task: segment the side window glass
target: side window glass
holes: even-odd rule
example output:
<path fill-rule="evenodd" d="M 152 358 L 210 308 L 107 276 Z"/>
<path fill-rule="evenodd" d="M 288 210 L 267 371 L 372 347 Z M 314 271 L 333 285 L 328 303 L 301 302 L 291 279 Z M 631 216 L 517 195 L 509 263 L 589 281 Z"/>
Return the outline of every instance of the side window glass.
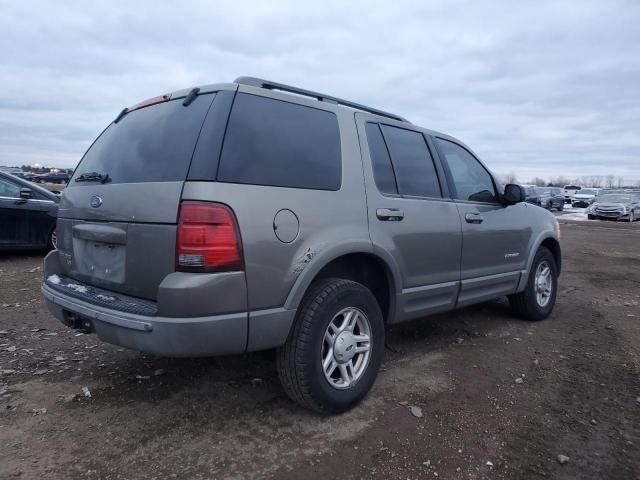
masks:
<path fill-rule="evenodd" d="M 254 95 L 239 93 L 236 98 L 230 115 L 218 172 L 218 180 L 223 182 L 339 191 L 342 181 L 342 164 L 340 134 L 337 116 L 332 112 Z"/>
<path fill-rule="evenodd" d="M 396 184 L 396 180 L 392 164 L 379 125 L 374 123 L 366 123 L 366 132 L 375 182 L 378 189 L 381 193 L 394 194 L 398 195 L 398 189 Z"/>
<path fill-rule="evenodd" d="M 399 193 L 403 195 L 440 198 L 442 195 L 434 163 L 423 135 L 417 132 L 386 125 L 380 125 L 391 157 L 397 180 Z"/>
<path fill-rule="evenodd" d="M 4 178 L 0 178 L 0 197 L 16 198 L 20 198 L 20 187 L 19 185 Z"/>
<path fill-rule="evenodd" d="M 452 142 L 438 138 L 436 138 L 439 148 L 444 156 L 452 178 L 455 189 L 455 198 L 461 200 L 488 203 L 497 203 L 498 199 L 492 179 L 490 175 L 487 171 L 469 152 L 460 146 Z"/>

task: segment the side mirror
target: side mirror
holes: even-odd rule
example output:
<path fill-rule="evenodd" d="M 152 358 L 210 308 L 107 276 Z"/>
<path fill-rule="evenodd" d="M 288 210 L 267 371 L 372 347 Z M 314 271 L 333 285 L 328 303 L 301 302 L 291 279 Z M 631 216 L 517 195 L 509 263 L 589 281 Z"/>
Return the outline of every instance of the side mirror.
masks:
<path fill-rule="evenodd" d="M 514 204 L 519 203 L 525 201 L 526 196 L 525 191 L 520 185 L 514 184 L 507 184 L 504 191 L 503 198 L 507 204 Z"/>
<path fill-rule="evenodd" d="M 27 200 L 32 198 L 32 191 L 30 188 L 24 187 L 20 189 L 20 198 L 24 200 Z"/>
<path fill-rule="evenodd" d="M 24 187 L 20 189 L 20 198 L 24 200 L 28 200 L 32 197 L 31 193 L 31 189 L 26 187 Z"/>

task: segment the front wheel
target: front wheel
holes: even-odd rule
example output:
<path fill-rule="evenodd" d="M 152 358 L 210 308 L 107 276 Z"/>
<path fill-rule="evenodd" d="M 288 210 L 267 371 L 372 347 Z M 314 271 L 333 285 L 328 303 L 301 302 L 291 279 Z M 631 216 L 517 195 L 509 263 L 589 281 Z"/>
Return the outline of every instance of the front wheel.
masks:
<path fill-rule="evenodd" d="M 536 321 L 542 320 L 548 317 L 552 311 L 555 303 L 558 284 L 557 266 L 554 258 L 550 251 L 544 247 L 540 247 L 534 259 L 525 290 L 519 293 L 509 296 L 510 305 L 515 314 L 527 320 Z"/>
<path fill-rule="evenodd" d="M 340 279 L 322 279 L 312 286 L 300 305 L 293 328 L 285 344 L 278 350 L 277 357 L 279 377 L 287 395 L 303 407 L 323 413 L 339 413 L 351 409 L 363 399 L 373 385 L 382 361 L 384 344 L 384 323 L 380 307 L 370 290 L 356 282 Z"/>
<path fill-rule="evenodd" d="M 52 250 L 57 249 L 58 240 L 57 235 L 57 230 L 55 224 L 49 234 L 47 246 L 48 250 Z"/>

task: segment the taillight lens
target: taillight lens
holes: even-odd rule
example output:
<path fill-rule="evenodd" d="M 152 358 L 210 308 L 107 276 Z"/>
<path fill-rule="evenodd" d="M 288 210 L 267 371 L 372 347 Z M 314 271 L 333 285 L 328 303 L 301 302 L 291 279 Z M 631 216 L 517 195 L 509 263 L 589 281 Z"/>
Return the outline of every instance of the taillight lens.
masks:
<path fill-rule="evenodd" d="M 176 267 L 178 271 L 200 272 L 235 271 L 243 269 L 242 252 L 239 232 L 235 216 L 229 207 L 221 204 L 204 202 L 182 202 L 180 211 L 177 236 L 176 259 Z"/>

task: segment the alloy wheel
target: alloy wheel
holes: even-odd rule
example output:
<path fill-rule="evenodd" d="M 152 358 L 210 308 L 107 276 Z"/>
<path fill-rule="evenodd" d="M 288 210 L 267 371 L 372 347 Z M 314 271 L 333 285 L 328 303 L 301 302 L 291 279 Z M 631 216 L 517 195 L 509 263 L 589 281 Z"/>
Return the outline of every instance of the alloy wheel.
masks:
<path fill-rule="evenodd" d="M 551 267 L 547 261 L 543 261 L 537 266 L 535 277 L 536 300 L 539 306 L 543 308 L 547 306 L 551 298 L 553 289 L 553 280 Z"/>
<path fill-rule="evenodd" d="M 362 377 L 368 365 L 370 356 L 372 330 L 367 316 L 359 309 L 352 307 L 348 307 L 339 311 L 328 324 L 323 340 L 322 353 L 322 368 L 326 379 L 332 387 L 339 389 L 345 389 L 350 387 Z"/>

